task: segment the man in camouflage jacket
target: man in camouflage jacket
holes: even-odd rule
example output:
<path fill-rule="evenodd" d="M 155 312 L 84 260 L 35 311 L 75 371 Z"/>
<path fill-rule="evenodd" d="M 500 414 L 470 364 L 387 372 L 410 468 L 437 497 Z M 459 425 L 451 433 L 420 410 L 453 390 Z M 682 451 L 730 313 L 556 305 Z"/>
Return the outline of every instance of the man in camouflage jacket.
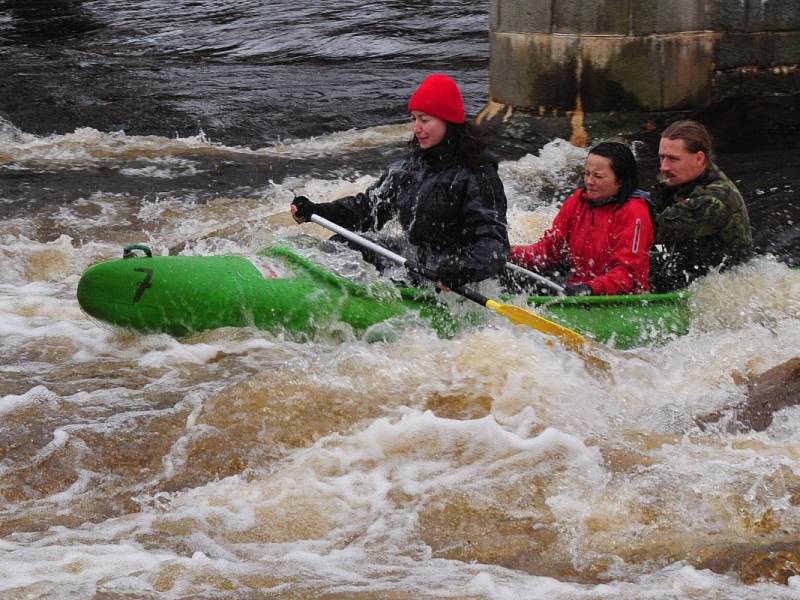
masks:
<path fill-rule="evenodd" d="M 669 126 L 662 134 L 659 147 L 660 171 L 662 181 L 653 193 L 654 209 L 655 243 L 663 245 L 663 253 L 653 257 L 651 268 L 652 287 L 657 291 L 683 288 L 712 268 L 724 269 L 752 257 L 753 246 L 748 213 L 743 198 L 733 182 L 710 160 L 710 137 L 702 125 L 693 121 L 679 121 Z"/>

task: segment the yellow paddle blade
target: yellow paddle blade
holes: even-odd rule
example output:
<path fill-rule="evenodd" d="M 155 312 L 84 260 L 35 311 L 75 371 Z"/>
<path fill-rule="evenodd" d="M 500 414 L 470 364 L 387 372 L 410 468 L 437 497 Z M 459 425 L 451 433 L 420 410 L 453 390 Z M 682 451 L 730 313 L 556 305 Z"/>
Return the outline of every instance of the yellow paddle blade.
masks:
<path fill-rule="evenodd" d="M 538 315 L 515 305 L 501 304 L 493 300 L 487 299 L 485 306 L 510 320 L 514 323 L 531 327 L 541 332 L 558 338 L 570 349 L 578 352 L 591 368 L 602 373 L 607 373 L 611 370 L 608 362 L 596 355 L 588 339 L 576 332 Z"/>
<path fill-rule="evenodd" d="M 486 307 L 507 318 L 516 324 L 525 325 L 540 331 L 543 333 L 557 337 L 566 345 L 571 348 L 580 348 L 588 345 L 588 340 L 583 336 L 576 332 L 518 306 L 509 304 L 501 304 L 493 300 L 487 300 Z"/>

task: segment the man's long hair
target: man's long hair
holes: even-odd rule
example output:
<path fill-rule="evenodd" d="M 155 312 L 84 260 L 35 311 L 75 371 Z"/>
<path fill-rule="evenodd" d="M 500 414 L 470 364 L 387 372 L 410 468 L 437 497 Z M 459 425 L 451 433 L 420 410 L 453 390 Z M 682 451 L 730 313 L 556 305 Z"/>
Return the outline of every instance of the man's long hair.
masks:
<path fill-rule="evenodd" d="M 674 140 L 679 139 L 683 140 L 687 151 L 694 153 L 703 151 L 708 161 L 711 159 L 712 143 L 711 138 L 707 130 L 701 123 L 691 120 L 679 120 L 671 124 L 662 132 L 661 137 Z"/>

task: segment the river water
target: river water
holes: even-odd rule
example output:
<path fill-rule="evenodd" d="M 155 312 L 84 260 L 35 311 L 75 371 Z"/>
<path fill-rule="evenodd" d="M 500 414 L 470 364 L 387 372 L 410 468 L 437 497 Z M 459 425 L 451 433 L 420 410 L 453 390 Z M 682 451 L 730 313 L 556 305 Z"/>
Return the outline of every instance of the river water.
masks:
<path fill-rule="evenodd" d="M 798 356 L 800 347 L 800 274 L 786 266 L 797 254 L 765 254 L 731 272 L 712 275 L 694 285 L 690 334 L 657 347 L 597 350 L 612 369 L 601 373 L 538 333 L 500 319 L 443 340 L 421 324 L 400 331 L 392 341 L 371 343 L 340 327 L 306 342 L 250 329 L 217 330 L 182 339 L 118 331 L 84 316 L 74 299 L 79 275 L 94 262 L 119 257 L 126 243 L 147 243 L 159 254 L 251 253 L 276 241 L 305 247 L 323 231 L 291 224 L 286 209 L 293 192 L 326 201 L 366 187 L 409 138 L 404 109 L 408 94 L 427 73 L 444 69 L 462 83 L 470 115 L 482 109 L 488 85 L 487 5 L 479 1 L 280 2 L 189 0 L 15 2 L 0 10 L 2 88 L 0 118 L 0 597 L 17 599 L 286 598 L 468 598 L 483 599 L 800 598 L 800 441 L 800 409 L 783 409 L 763 433 L 737 431 L 728 420 L 701 431 L 692 419 L 744 400 L 744 379 Z M 532 240 L 552 220 L 558 201 L 573 188 L 586 151 L 556 138 L 528 150 L 496 144 L 507 189 L 512 242 Z M 771 159 L 720 157 L 722 165 L 752 164 L 740 181 L 750 199 L 795 197 L 797 178 L 779 165 L 790 159 L 771 147 Z M 797 237 L 790 202 L 784 212 L 764 209 L 757 237 L 790 250 Z"/>

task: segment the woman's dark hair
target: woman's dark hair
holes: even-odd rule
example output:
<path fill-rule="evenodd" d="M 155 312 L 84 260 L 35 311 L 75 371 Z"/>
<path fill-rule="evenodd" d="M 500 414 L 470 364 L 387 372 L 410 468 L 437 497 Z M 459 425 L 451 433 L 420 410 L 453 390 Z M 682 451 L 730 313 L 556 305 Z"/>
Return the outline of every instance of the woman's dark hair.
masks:
<path fill-rule="evenodd" d="M 447 128 L 445 137 L 441 143 L 446 148 L 452 152 L 452 156 L 455 162 L 472 170 L 476 170 L 481 166 L 483 152 L 486 147 L 481 129 L 471 121 L 467 121 L 461 124 L 446 122 Z M 413 151 L 420 152 L 420 146 L 415 137 L 410 142 Z"/>
<path fill-rule="evenodd" d="M 638 170 L 636 160 L 631 150 L 624 144 L 617 142 L 601 142 L 590 149 L 589 154 L 599 155 L 609 159 L 611 167 L 620 185 L 620 189 L 615 197 L 616 201 L 621 203 L 626 201 L 631 195 L 634 190 L 638 188 Z"/>

